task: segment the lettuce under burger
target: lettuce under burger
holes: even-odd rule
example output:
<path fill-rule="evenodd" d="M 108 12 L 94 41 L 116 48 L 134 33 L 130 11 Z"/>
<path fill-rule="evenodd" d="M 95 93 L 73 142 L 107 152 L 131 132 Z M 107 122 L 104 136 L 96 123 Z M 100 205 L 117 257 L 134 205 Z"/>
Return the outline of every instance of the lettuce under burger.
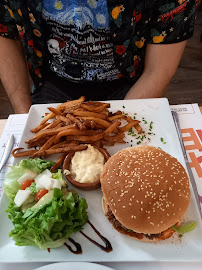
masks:
<path fill-rule="evenodd" d="M 66 183 L 62 178 L 61 169 L 54 173 L 51 173 L 48 169 L 54 164 L 40 159 L 30 159 L 28 160 L 22 160 L 19 165 L 13 166 L 10 171 L 6 176 L 4 183 L 4 192 L 9 199 L 10 203 L 7 210 L 8 216 L 12 221 L 14 228 L 9 234 L 18 246 L 37 246 L 41 249 L 52 248 L 56 248 L 62 245 L 71 234 L 81 230 L 88 219 L 88 216 L 86 210 L 88 206 L 84 198 L 79 199 L 78 193 L 69 192 L 66 187 Z M 43 193 L 43 190 L 46 190 L 45 194 L 41 197 L 37 197 L 37 193 Z M 25 185 L 25 181 L 29 180 L 29 186 Z M 34 179 L 26 179 L 27 176 L 32 178 Z M 23 197 L 25 192 L 27 196 Z"/>

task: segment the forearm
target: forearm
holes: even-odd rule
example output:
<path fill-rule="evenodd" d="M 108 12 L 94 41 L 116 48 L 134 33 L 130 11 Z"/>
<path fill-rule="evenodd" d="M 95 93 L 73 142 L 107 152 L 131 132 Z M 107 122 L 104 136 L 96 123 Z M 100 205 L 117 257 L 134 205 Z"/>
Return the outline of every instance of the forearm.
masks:
<path fill-rule="evenodd" d="M 126 99 L 139 99 L 152 98 L 156 98 L 163 97 L 169 85 L 171 78 L 167 76 L 163 76 L 159 73 L 155 74 L 148 72 L 144 72 L 137 82 L 133 85 L 127 94 L 125 98 Z"/>
<path fill-rule="evenodd" d="M 125 98 L 126 99 L 134 99 L 151 98 L 162 97 L 165 93 L 168 87 L 170 82 L 176 71 L 184 49 L 187 41 L 177 43 L 160 45 L 154 44 L 148 44 L 146 49 L 145 64 L 144 70 L 142 75 L 132 88 L 129 91 Z"/>
<path fill-rule="evenodd" d="M 6 91 L 14 109 L 15 113 L 27 113 L 31 105 L 30 88 L 29 76 L 27 66 L 24 55 L 23 49 L 20 40 L 13 40 L 0 37 L 0 78 Z"/>

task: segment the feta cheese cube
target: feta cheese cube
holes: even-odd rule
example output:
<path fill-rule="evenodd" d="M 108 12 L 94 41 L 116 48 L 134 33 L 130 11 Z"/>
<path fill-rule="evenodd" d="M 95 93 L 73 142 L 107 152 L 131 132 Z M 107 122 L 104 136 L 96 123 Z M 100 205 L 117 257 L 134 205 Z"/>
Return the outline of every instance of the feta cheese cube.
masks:
<path fill-rule="evenodd" d="M 52 178 L 51 178 L 46 175 L 42 175 L 38 178 L 37 183 L 43 187 L 48 190 L 52 189 L 53 183 Z"/>
<path fill-rule="evenodd" d="M 52 178 L 53 184 L 52 189 L 56 188 L 61 189 L 61 185 L 62 186 L 60 181 Z"/>
<path fill-rule="evenodd" d="M 41 173 L 37 175 L 34 179 L 37 183 L 39 178 L 40 179 L 41 176 L 45 175 L 49 177 L 53 176 L 52 175 L 52 172 L 51 174 L 50 170 L 47 169 L 45 170 Z"/>
<path fill-rule="evenodd" d="M 36 189 L 39 190 L 44 189 L 44 186 L 40 185 L 37 181 L 36 184 Z"/>
<path fill-rule="evenodd" d="M 37 175 L 37 173 L 28 169 L 26 169 L 25 172 L 22 177 L 21 177 L 16 181 L 21 185 L 24 181 L 29 180 L 33 180 Z"/>
<path fill-rule="evenodd" d="M 19 208 L 28 198 L 32 192 L 30 190 L 26 189 L 27 190 L 18 190 L 18 191 L 15 197 L 14 202 Z"/>

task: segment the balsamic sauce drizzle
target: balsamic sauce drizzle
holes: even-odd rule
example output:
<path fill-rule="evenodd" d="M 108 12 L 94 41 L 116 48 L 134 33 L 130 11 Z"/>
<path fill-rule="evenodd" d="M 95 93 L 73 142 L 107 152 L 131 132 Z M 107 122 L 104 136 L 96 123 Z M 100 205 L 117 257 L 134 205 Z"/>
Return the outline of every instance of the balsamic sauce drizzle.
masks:
<path fill-rule="evenodd" d="M 81 245 L 73 240 L 72 238 L 68 238 L 68 239 L 76 248 L 76 250 L 73 250 L 70 245 L 69 245 L 65 243 L 64 244 L 69 250 L 70 251 L 75 254 L 82 254 L 82 250 Z"/>
<path fill-rule="evenodd" d="M 110 242 L 103 236 L 102 236 L 92 224 L 89 220 L 88 222 L 89 224 L 95 232 L 102 240 L 105 244 L 107 246 L 103 246 L 98 243 L 94 240 L 92 239 L 84 233 L 81 230 L 80 233 L 85 237 L 91 242 L 97 246 L 104 251 L 108 253 L 112 251 L 113 249 Z"/>
<path fill-rule="evenodd" d="M 91 242 L 95 245 L 99 247 L 102 250 L 108 253 L 112 251 L 113 249 L 110 242 L 102 235 L 98 232 L 98 231 L 89 220 L 88 222 L 91 227 L 95 232 L 102 240 L 105 244 L 105 246 L 101 245 L 84 233 L 85 232 L 80 231 L 81 234 Z M 75 241 L 71 238 L 68 238 L 69 241 L 75 246 L 76 250 L 73 250 L 71 246 L 66 243 L 63 244 L 69 249 L 69 251 L 75 254 L 82 254 L 82 248 L 80 244 Z M 47 248 L 48 252 L 50 252 L 50 248 Z"/>

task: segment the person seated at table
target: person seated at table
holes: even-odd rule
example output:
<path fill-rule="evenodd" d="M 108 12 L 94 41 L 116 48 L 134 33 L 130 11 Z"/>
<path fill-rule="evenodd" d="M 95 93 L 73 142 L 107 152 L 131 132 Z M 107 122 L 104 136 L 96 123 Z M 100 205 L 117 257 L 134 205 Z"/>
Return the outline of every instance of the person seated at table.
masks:
<path fill-rule="evenodd" d="M 86 99 L 97 100 L 128 99 L 149 98 L 162 97 L 167 89 L 170 81 L 175 73 L 186 44 L 186 40 L 192 36 L 194 29 L 195 11 L 198 0 L 177 0 L 157 1 L 153 0 L 147 1 L 138 0 L 134 1 L 102 0 L 37 0 L 33 1 L 21 0 L 4 0 L 0 4 L 0 77 L 16 113 L 27 113 L 31 104 L 62 102 L 85 95 Z M 30 74 L 33 82 L 32 92 L 30 90 Z"/>

